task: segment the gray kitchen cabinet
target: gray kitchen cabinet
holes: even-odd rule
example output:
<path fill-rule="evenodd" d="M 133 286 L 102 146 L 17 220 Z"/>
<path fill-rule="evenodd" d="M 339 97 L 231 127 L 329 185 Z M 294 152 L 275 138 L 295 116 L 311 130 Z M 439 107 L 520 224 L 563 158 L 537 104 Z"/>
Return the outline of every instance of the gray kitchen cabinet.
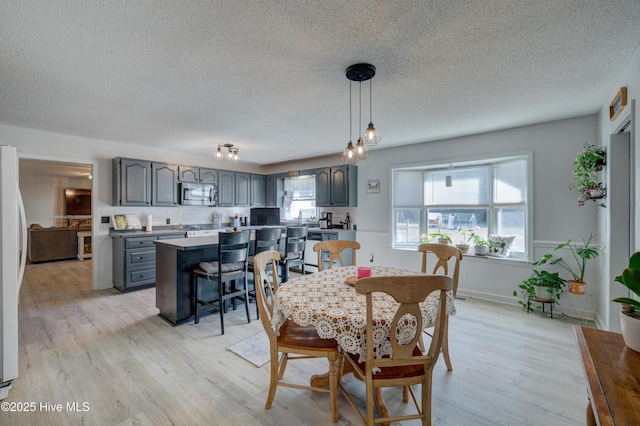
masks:
<path fill-rule="evenodd" d="M 200 182 L 203 183 L 208 183 L 217 184 L 218 182 L 218 170 L 214 169 L 206 168 L 200 168 L 199 171 Z"/>
<path fill-rule="evenodd" d="M 276 174 L 274 174 L 265 176 L 265 205 L 268 207 L 277 207 L 278 205 L 277 192 L 278 188 L 277 187 L 278 179 Z"/>
<path fill-rule="evenodd" d="M 221 207 L 231 207 L 235 206 L 235 173 L 231 171 L 224 171 L 220 170 L 218 175 L 219 181 L 218 194 L 219 198 L 218 205 Z"/>
<path fill-rule="evenodd" d="M 212 183 L 218 183 L 218 170 L 215 169 L 186 166 L 179 166 L 178 171 L 178 180 L 181 182 L 189 182 Z"/>
<path fill-rule="evenodd" d="M 141 289 L 151 287 L 155 284 L 156 272 L 156 249 L 153 242 L 157 239 L 176 238 L 185 238 L 185 232 L 176 233 L 157 235 L 143 235 L 137 234 L 133 236 L 123 236 L 119 234 L 113 235 L 112 253 L 113 259 L 112 263 L 113 283 L 115 288 L 122 292 Z"/>
<path fill-rule="evenodd" d="M 126 158 L 114 158 L 112 162 L 113 168 L 113 193 L 112 204 L 126 206 L 147 206 L 151 205 L 151 180 L 152 173 L 150 161 L 146 161 Z"/>
<path fill-rule="evenodd" d="M 357 207 L 357 166 L 351 165 L 345 165 L 328 168 L 320 169 L 316 171 L 316 207 Z"/>
<path fill-rule="evenodd" d="M 251 202 L 250 197 L 250 189 L 251 179 L 250 174 L 246 173 L 235 173 L 235 205 L 241 207 L 249 207 Z"/>
<path fill-rule="evenodd" d="M 250 203 L 251 207 L 265 207 L 265 175 L 251 174 L 250 177 L 250 192 L 251 190 Z"/>
<path fill-rule="evenodd" d="M 177 184 L 178 168 L 174 165 L 153 162 L 151 165 L 152 175 L 152 192 L 151 203 L 155 206 L 177 206 L 178 202 Z"/>

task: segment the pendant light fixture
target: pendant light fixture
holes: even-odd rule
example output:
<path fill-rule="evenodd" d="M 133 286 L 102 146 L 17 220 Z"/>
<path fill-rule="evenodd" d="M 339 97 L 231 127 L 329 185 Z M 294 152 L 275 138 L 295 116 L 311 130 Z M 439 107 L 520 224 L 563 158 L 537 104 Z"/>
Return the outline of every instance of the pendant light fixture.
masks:
<path fill-rule="evenodd" d="M 450 164 L 447 175 L 445 178 L 445 186 L 448 187 L 452 187 L 452 178 L 451 173 L 453 169 L 453 165 L 451 164 Z"/>
<path fill-rule="evenodd" d="M 381 138 L 380 134 L 375 128 L 372 121 L 372 81 L 370 78 L 369 82 L 370 92 L 370 98 L 369 96 L 370 104 L 370 122 L 364 134 L 365 136 L 364 144 L 370 146 L 376 146 L 379 142 Z"/>
<path fill-rule="evenodd" d="M 371 80 L 375 75 L 376 68 L 372 64 L 361 63 L 352 65 L 346 69 L 346 76 L 350 81 L 349 95 L 350 99 L 349 104 L 349 111 L 350 133 L 349 142 L 342 156 L 342 161 L 348 164 L 356 164 L 361 159 L 366 159 L 368 156 L 368 151 L 366 147 L 369 134 L 365 133 L 365 139 L 359 136 L 356 146 L 354 147 L 351 139 L 352 133 L 352 104 L 351 100 L 352 92 L 352 86 L 351 82 L 355 81 L 359 82 L 359 119 L 358 128 L 361 128 L 361 112 L 362 108 L 361 95 L 361 87 L 362 81 Z M 375 142 L 368 145 L 372 146 L 378 143 L 380 138 L 371 121 L 368 129 L 374 129 L 371 137 Z M 370 119 L 371 117 L 371 85 L 370 87 Z M 375 137 L 377 134 L 377 140 Z"/>
<path fill-rule="evenodd" d="M 342 155 L 342 161 L 347 164 L 355 164 L 358 162 L 359 158 L 351 140 L 352 130 L 352 117 L 351 96 L 352 92 L 351 87 L 351 82 L 350 80 L 349 99 L 349 122 L 350 132 L 349 141 Z"/>
<path fill-rule="evenodd" d="M 216 150 L 215 156 L 216 160 L 221 160 L 225 157 L 222 151 L 222 148 L 227 148 L 228 150 L 226 157 L 230 161 L 239 162 L 239 148 L 234 148 L 234 144 L 224 144 L 222 145 L 218 145 L 217 152 Z"/>
<path fill-rule="evenodd" d="M 356 153 L 359 160 L 365 160 L 368 156 L 368 152 L 362 139 L 362 137 L 358 137 L 358 140 L 356 146 Z M 359 119 L 358 128 L 361 128 L 361 111 L 362 107 L 361 98 L 361 82 L 359 82 Z"/>

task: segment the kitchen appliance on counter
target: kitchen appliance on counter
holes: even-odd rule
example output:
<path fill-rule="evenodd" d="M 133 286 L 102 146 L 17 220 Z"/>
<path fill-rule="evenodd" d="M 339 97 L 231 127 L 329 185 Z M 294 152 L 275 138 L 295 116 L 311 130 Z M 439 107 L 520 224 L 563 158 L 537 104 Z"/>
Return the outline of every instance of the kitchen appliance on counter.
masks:
<path fill-rule="evenodd" d="M 250 225 L 255 226 L 276 226 L 280 225 L 280 207 L 269 207 L 267 208 L 250 208 Z"/>
<path fill-rule="evenodd" d="M 333 213 L 331 212 L 323 212 L 321 213 L 321 217 L 319 220 L 319 224 L 321 229 L 331 229 L 333 226 Z"/>
<path fill-rule="evenodd" d="M 218 199 L 218 189 L 217 184 L 184 183 L 180 183 L 180 204 L 183 205 L 212 206 L 216 206 Z"/>

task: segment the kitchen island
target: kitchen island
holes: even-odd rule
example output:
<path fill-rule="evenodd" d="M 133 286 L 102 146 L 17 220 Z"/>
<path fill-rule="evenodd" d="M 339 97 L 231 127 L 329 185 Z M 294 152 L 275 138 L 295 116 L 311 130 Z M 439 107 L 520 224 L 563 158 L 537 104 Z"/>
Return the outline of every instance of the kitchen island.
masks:
<path fill-rule="evenodd" d="M 154 241 L 156 248 L 156 307 L 160 310 L 159 316 L 174 326 L 190 321 L 195 314 L 194 307 L 195 299 L 192 282 L 194 269 L 198 268 L 199 262 L 217 260 L 218 235 L 214 236 L 158 240 Z M 212 291 L 218 289 L 213 286 Z"/>

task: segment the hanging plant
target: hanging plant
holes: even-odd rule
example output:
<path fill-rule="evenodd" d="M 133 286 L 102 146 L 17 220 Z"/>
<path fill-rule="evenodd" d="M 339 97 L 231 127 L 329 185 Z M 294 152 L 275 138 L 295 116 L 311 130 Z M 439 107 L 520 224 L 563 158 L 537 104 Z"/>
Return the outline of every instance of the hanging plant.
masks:
<path fill-rule="evenodd" d="M 587 200 L 591 200 L 597 202 L 606 196 L 606 189 L 603 183 L 598 181 L 598 173 L 606 163 L 606 151 L 604 147 L 601 147 L 585 142 L 583 150 L 578 153 L 573 163 L 574 179 L 573 177 L 574 185 L 570 189 L 575 188 L 580 194 L 578 201 L 579 206 L 584 206 Z M 604 206 L 601 202 L 599 205 Z"/>

